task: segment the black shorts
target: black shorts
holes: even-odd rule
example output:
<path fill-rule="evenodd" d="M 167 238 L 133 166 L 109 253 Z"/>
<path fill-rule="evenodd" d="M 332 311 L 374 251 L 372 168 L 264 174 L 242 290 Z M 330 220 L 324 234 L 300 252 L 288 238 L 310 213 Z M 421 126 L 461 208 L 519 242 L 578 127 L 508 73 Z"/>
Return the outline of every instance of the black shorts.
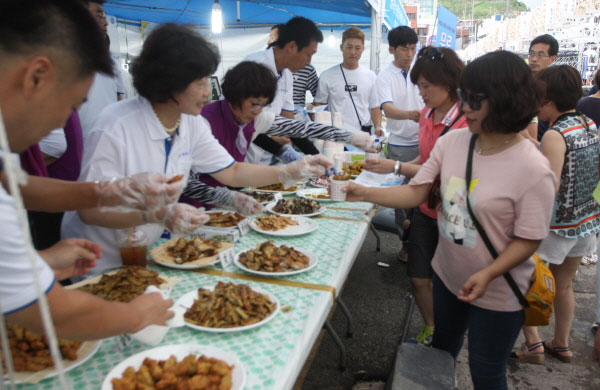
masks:
<path fill-rule="evenodd" d="M 414 278 L 419 278 L 432 279 L 433 275 L 433 270 L 431 264 L 438 242 L 439 234 L 437 220 L 426 215 L 416 207 L 412 215 L 409 236 L 407 243 L 407 253 L 408 257 L 407 270 L 407 276 Z"/>

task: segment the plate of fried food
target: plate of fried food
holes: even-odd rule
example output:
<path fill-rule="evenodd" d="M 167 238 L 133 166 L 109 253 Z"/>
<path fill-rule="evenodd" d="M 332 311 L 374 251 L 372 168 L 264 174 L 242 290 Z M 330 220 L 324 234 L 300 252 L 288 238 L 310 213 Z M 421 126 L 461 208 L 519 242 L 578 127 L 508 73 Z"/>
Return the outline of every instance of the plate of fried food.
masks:
<path fill-rule="evenodd" d="M 327 188 L 314 188 L 312 189 L 307 189 L 299 190 L 296 195 L 301 198 L 310 199 L 319 202 L 333 202 Z"/>
<path fill-rule="evenodd" d="M 275 200 L 275 197 L 276 193 L 268 192 L 247 191 L 245 194 L 252 197 L 259 203 L 263 204 L 263 205 L 271 202 Z"/>
<path fill-rule="evenodd" d="M 250 189 L 255 192 L 272 193 L 279 193 L 283 195 L 293 195 L 298 190 L 298 186 L 296 185 L 286 188 L 283 187 L 282 183 L 275 184 L 259 187 L 254 188 Z"/>
<path fill-rule="evenodd" d="M 240 284 L 219 282 L 215 285 L 191 291 L 180 297 L 175 303 L 176 317 L 183 311 L 183 323 L 188 327 L 198 330 L 216 333 L 226 333 L 243 331 L 253 329 L 269 322 L 275 317 L 280 309 L 280 304 L 274 296 L 257 288 L 252 289 L 247 284 Z"/>
<path fill-rule="evenodd" d="M 204 225 L 207 226 L 222 228 L 229 228 L 236 227 L 239 222 L 243 221 L 246 217 L 236 212 L 229 212 L 215 211 L 206 213 L 211 219 Z"/>
<path fill-rule="evenodd" d="M 266 215 L 268 216 L 254 217 L 250 222 L 250 228 L 260 233 L 275 236 L 292 236 L 301 235 L 313 232 L 318 228 L 318 224 L 314 221 L 307 217 L 301 216 L 285 216 L 277 214 Z"/>
<path fill-rule="evenodd" d="M 128 302 L 143 294 L 148 286 L 153 285 L 164 290 L 169 289 L 179 282 L 179 278 L 160 275 L 156 272 L 144 267 L 136 266 L 124 266 L 123 268 L 85 280 L 67 287 L 69 289 L 77 289 L 88 292 L 106 300 L 120 302 Z"/>
<path fill-rule="evenodd" d="M 101 390 L 157 389 L 242 390 L 245 384 L 246 378 L 244 366 L 235 354 L 209 346 L 189 344 L 179 344 L 162 346 L 147 350 L 134 355 L 126 359 L 113 368 L 104 379 Z"/>
<path fill-rule="evenodd" d="M 218 261 L 218 257 L 219 253 L 228 249 L 233 245 L 233 243 L 208 239 L 195 236 L 185 237 L 174 238 L 154 248 L 150 252 L 151 257 L 159 264 L 168 267 L 178 269 L 195 269 L 205 267 L 214 264 Z"/>
<path fill-rule="evenodd" d="M 289 216 L 297 216 L 312 217 L 321 214 L 326 211 L 326 207 L 312 199 L 304 198 L 295 198 L 293 199 L 282 199 L 276 202 L 272 202 L 265 206 L 266 210 L 271 213 Z"/>
<path fill-rule="evenodd" d="M 7 333 L 15 374 L 14 378 L 16 385 L 25 383 L 36 384 L 40 381 L 58 375 L 58 371 L 54 368 L 54 364 L 46 337 L 29 331 L 18 325 L 6 322 Z M 63 358 L 63 366 L 65 371 L 71 370 L 89 360 L 97 351 L 102 341 L 88 341 L 84 342 L 68 340 L 59 337 L 58 341 L 60 352 Z M 5 373 L 4 355 L 0 357 Z M 8 375 L 4 375 L 4 382 L 9 381 Z"/>
<path fill-rule="evenodd" d="M 276 246 L 270 241 L 265 241 L 256 248 L 243 252 L 237 254 L 234 259 L 234 264 L 239 268 L 250 273 L 266 276 L 289 276 L 309 271 L 317 265 L 318 259 L 316 255 L 306 250 L 292 247 L 286 245 Z"/>

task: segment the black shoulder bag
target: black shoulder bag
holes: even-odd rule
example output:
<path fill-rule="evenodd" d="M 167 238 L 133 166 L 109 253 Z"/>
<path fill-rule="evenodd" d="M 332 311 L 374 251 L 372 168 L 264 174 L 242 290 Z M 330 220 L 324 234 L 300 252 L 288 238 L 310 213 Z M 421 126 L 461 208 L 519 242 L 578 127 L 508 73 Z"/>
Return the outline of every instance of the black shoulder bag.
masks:
<path fill-rule="evenodd" d="M 342 64 L 340 64 L 340 68 L 345 84 L 345 88 L 349 94 L 356 114 L 358 121 L 362 131 L 364 131 L 368 133 L 370 133 L 371 129 L 371 125 L 363 125 L 361 121 L 355 104 L 351 93 L 350 88 L 347 82 L 344 71 L 343 70 Z"/>

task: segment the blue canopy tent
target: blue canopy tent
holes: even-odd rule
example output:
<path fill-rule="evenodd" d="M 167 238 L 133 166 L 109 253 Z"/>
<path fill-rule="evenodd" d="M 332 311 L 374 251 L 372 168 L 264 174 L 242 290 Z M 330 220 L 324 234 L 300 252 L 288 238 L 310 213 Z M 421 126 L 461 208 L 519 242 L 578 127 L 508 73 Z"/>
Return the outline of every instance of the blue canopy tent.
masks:
<path fill-rule="evenodd" d="M 241 1 L 229 0 L 220 0 L 219 3 L 223 10 L 223 20 L 225 28 L 229 28 L 279 24 L 284 23 L 294 16 L 303 16 L 309 18 L 319 25 L 371 25 L 371 17 L 370 2 L 378 6 L 378 0 L 319 0 L 265 0 L 259 1 L 245 0 Z M 142 20 L 151 22 L 166 23 L 190 24 L 209 27 L 211 19 L 211 10 L 215 0 L 112 0 L 106 2 L 105 7 L 108 14 L 121 18 L 131 20 Z"/>

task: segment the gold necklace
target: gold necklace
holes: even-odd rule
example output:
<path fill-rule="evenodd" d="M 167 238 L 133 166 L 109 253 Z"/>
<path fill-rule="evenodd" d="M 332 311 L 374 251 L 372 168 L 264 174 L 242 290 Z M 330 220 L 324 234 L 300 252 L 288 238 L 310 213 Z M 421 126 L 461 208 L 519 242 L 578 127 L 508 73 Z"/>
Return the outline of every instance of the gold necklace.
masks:
<path fill-rule="evenodd" d="M 502 148 L 509 144 L 512 141 L 518 137 L 518 133 L 516 135 L 506 140 L 502 143 L 498 145 L 494 145 L 489 147 L 484 148 L 480 147 L 476 150 L 476 153 L 481 155 L 484 152 L 488 152 L 488 151 Z M 477 141 L 480 142 L 480 140 Z"/>

